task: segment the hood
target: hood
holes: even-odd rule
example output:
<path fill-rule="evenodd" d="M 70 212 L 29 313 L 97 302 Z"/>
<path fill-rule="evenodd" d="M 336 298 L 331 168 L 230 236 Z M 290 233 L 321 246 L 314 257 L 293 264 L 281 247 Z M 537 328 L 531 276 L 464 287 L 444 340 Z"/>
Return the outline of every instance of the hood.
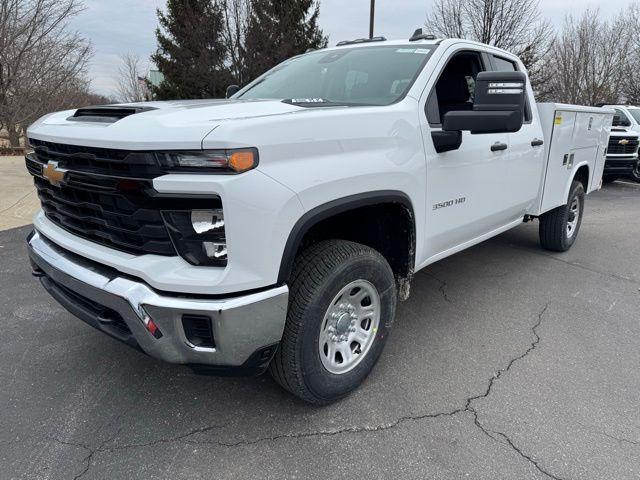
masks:
<path fill-rule="evenodd" d="M 610 132 L 610 136 L 613 137 L 637 137 L 638 133 L 632 130 L 625 127 L 612 127 Z"/>
<path fill-rule="evenodd" d="M 44 116 L 29 127 L 27 132 L 29 137 L 51 142 L 87 146 L 133 150 L 182 149 L 200 149 L 205 136 L 223 122 L 293 113 L 305 108 L 273 100 L 185 100 L 179 101 L 149 102 L 92 107 L 58 112 Z"/>

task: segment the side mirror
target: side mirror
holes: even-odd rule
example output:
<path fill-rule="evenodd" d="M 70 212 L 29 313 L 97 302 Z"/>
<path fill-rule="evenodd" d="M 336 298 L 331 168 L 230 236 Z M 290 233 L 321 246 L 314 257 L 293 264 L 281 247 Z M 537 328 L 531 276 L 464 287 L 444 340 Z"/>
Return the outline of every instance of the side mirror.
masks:
<path fill-rule="evenodd" d="M 232 97 L 236 93 L 240 90 L 240 87 L 237 85 L 229 85 L 226 90 L 226 97 L 227 99 Z"/>
<path fill-rule="evenodd" d="M 459 149 L 461 145 L 462 141 L 462 131 L 434 131 L 431 133 L 436 153 L 442 153 Z"/>
<path fill-rule="evenodd" d="M 472 111 L 452 111 L 445 114 L 443 119 L 442 126 L 443 131 L 469 131 L 474 134 L 517 132 L 522 126 L 524 120 L 526 104 L 526 75 L 522 72 L 480 72 L 476 78 L 475 97 Z"/>

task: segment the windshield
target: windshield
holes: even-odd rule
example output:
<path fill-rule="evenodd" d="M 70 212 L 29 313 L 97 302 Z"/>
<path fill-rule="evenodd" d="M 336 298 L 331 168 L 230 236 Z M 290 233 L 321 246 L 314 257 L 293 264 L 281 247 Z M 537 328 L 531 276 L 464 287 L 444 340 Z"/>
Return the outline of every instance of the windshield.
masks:
<path fill-rule="evenodd" d="M 419 47 L 409 46 L 384 46 L 353 48 L 346 48 L 330 51 L 320 51 L 293 58 L 274 68 L 244 89 L 234 98 L 251 99 L 269 99 L 288 100 L 308 106 L 323 106 L 328 104 L 351 105 L 389 105 L 404 97 L 436 47 L 432 45 Z"/>
<path fill-rule="evenodd" d="M 633 118 L 634 118 L 637 123 L 640 123 L 640 109 L 632 108 L 631 110 L 631 107 L 628 111 Z"/>

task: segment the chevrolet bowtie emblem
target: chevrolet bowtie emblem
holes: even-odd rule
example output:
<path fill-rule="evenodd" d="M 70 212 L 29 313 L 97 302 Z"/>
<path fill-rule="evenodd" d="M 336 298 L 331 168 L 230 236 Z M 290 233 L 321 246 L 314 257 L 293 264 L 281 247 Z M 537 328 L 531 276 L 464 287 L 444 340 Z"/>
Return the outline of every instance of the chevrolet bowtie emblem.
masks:
<path fill-rule="evenodd" d="M 626 145 L 630 143 L 628 139 L 623 139 L 618 142 L 621 145 Z"/>
<path fill-rule="evenodd" d="M 45 166 L 44 164 L 42 171 L 42 175 L 48 180 L 51 185 L 56 186 L 61 186 L 65 181 L 67 170 L 58 167 L 58 162 L 53 161 L 49 161 Z"/>

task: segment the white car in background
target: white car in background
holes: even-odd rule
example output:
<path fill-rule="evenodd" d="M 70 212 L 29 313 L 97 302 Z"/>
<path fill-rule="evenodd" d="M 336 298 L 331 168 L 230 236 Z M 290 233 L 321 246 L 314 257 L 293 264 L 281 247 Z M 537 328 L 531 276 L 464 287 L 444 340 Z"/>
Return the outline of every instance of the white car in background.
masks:
<path fill-rule="evenodd" d="M 632 132 L 635 134 L 640 135 L 640 107 L 628 105 L 605 105 L 604 108 L 611 108 L 615 110 L 614 127 L 612 130 L 612 138 L 615 131 L 619 129 L 623 129 L 628 132 Z M 635 182 L 640 182 L 640 158 L 635 164 L 629 175 Z M 618 132 L 618 136 L 623 137 L 624 135 Z M 605 179 L 607 175 L 607 172 L 605 172 Z"/>

